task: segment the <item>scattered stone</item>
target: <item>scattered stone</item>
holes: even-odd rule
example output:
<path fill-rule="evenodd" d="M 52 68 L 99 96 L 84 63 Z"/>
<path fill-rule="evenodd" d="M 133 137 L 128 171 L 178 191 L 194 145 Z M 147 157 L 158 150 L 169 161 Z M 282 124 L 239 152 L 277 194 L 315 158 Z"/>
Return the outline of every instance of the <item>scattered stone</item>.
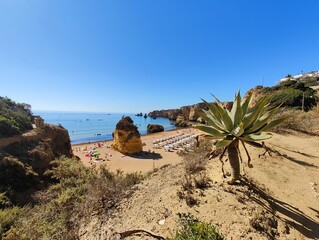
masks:
<path fill-rule="evenodd" d="M 160 225 L 164 225 L 165 223 L 165 218 L 158 221 L 159 226 Z"/>

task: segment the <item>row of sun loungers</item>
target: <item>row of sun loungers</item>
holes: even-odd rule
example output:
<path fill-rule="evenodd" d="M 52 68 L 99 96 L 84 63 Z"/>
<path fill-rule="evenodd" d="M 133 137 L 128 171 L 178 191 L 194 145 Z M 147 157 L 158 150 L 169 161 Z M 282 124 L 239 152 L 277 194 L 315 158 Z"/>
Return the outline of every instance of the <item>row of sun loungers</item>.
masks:
<path fill-rule="evenodd" d="M 167 152 L 175 150 L 187 150 L 196 146 L 197 142 L 196 137 L 196 135 L 192 134 L 179 134 L 177 135 L 173 135 L 168 137 L 157 139 L 153 141 L 153 148 L 156 149 L 160 149 L 162 148 Z"/>

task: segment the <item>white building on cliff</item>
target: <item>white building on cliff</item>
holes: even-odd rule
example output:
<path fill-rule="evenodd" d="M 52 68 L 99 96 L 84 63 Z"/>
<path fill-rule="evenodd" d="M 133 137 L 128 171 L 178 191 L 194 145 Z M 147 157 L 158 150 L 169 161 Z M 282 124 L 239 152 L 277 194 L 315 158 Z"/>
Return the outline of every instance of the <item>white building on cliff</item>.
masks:
<path fill-rule="evenodd" d="M 286 82 L 284 81 L 292 80 L 302 82 L 309 81 L 313 81 L 317 83 L 316 85 L 318 85 L 319 83 L 319 71 L 311 71 L 313 72 L 303 73 L 298 75 L 292 76 L 289 75 L 284 78 L 281 79 L 277 82 L 279 83 Z"/>

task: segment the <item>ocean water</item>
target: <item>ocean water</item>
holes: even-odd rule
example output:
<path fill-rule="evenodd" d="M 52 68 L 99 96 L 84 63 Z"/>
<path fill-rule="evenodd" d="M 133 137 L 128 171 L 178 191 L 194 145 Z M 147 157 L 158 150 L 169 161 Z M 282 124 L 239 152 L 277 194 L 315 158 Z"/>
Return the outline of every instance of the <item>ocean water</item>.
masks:
<path fill-rule="evenodd" d="M 141 135 L 147 134 L 147 124 L 158 124 L 163 125 L 165 131 L 175 129 L 174 123 L 169 120 L 165 118 L 158 118 L 154 119 L 150 117 L 145 118 L 143 117 L 135 116 L 134 114 L 120 113 L 96 113 L 74 112 L 41 111 L 33 111 L 34 115 L 39 115 L 43 118 L 46 123 L 53 124 L 57 125 L 60 124 L 68 130 L 72 144 L 84 143 L 89 142 L 108 140 L 112 140 L 112 133 L 115 129 L 117 122 L 121 119 L 123 115 L 131 117 L 138 129 Z"/>

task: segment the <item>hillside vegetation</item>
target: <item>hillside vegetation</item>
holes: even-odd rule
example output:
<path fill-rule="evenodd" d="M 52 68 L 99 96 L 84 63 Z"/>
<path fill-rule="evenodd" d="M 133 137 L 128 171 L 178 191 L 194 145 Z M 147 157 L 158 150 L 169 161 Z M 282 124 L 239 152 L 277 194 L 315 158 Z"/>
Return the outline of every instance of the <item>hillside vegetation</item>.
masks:
<path fill-rule="evenodd" d="M 0 97 L 0 139 L 6 137 L 12 136 L 18 134 L 20 134 L 28 130 L 32 129 L 31 107 L 29 104 L 17 103 L 6 97 Z"/>
<path fill-rule="evenodd" d="M 220 163 L 214 154 L 209 158 L 212 143 L 205 141 L 184 156 L 184 164 L 176 166 L 166 166 L 149 174 L 115 172 L 111 172 L 106 168 L 85 168 L 83 164 L 68 153 L 68 157 L 62 157 L 70 150 L 69 139 L 59 138 L 65 131 L 47 127 L 47 131 L 57 132 L 57 136 L 51 132 L 51 140 L 45 139 L 39 146 L 37 141 L 20 144 L 13 144 L 0 152 L 0 239 L 8 240 L 19 239 L 108 239 L 116 233 L 124 238 L 136 228 L 148 233 L 152 232 L 170 239 L 180 240 L 193 239 L 225 239 L 308 239 L 319 237 L 318 226 L 318 212 L 314 206 L 319 194 L 317 187 L 319 181 L 317 173 L 319 166 L 317 161 L 319 153 L 315 148 L 318 136 L 308 137 L 319 133 L 319 112 L 316 93 L 303 84 L 289 82 L 270 88 L 257 87 L 257 97 L 266 94 L 273 94 L 273 104 L 281 103 L 286 108 L 279 114 L 291 117 L 276 132 L 307 134 L 302 136 L 276 135 L 271 141 L 266 156 L 263 149 L 251 149 L 254 167 L 244 173 L 244 180 L 237 186 L 228 186 L 222 176 Z M 17 104 L 6 98 L 1 98 L 0 118 L 11 124 L 14 134 L 23 132 L 31 128 L 31 112 L 22 104 Z M 153 239 L 149 234 L 130 239 Z M 307 112 L 300 111 L 302 98 Z M 23 198 L 27 195 L 27 202 L 19 201 L 17 197 Z M 298 147 L 304 142 L 308 143 L 303 147 Z M 226 176 L 230 173 L 226 166 Z M 306 205 L 300 195 L 305 197 Z M 159 236 L 155 239 L 165 239 Z"/>
<path fill-rule="evenodd" d="M 300 109 L 308 111 L 315 107 L 319 100 L 318 96 L 315 90 L 310 87 L 307 83 L 295 81 L 293 80 L 289 80 L 272 87 L 266 87 L 258 86 L 247 92 L 254 92 L 255 96 L 255 102 L 261 97 L 267 95 L 271 95 L 271 102 L 275 107 L 280 105 L 284 108 L 291 109 L 291 108 L 296 109 Z"/>

